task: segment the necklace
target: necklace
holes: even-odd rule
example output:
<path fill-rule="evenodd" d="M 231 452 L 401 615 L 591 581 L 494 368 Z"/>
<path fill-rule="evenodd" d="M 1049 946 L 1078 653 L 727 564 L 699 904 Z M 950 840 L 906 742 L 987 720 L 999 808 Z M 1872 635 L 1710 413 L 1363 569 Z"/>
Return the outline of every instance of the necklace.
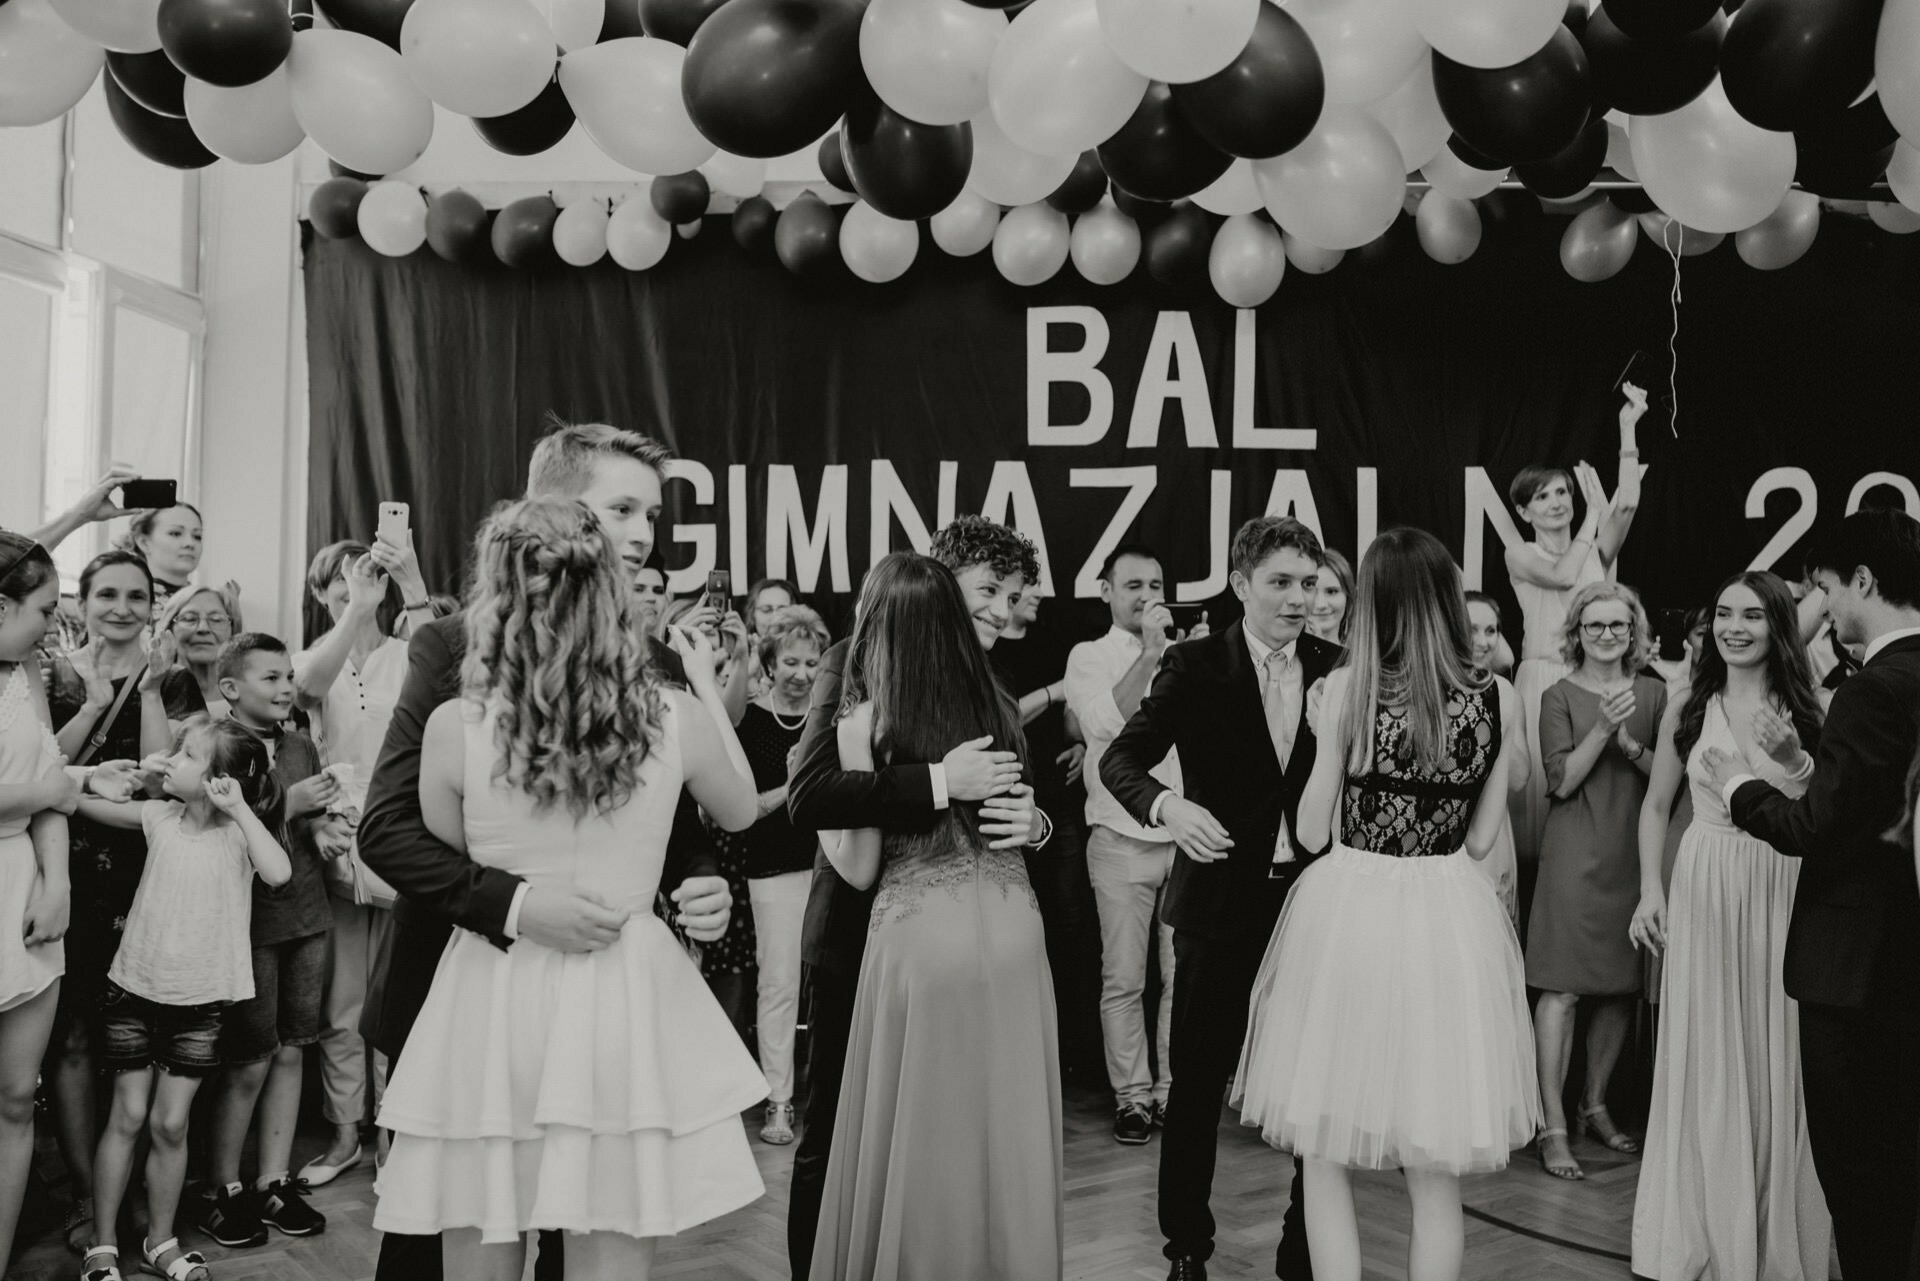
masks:
<path fill-rule="evenodd" d="M 797 715 L 797 719 L 792 723 L 775 707 L 770 698 L 768 708 L 781 729 L 790 732 L 803 728 L 806 720 L 807 713 L 804 707 Z"/>

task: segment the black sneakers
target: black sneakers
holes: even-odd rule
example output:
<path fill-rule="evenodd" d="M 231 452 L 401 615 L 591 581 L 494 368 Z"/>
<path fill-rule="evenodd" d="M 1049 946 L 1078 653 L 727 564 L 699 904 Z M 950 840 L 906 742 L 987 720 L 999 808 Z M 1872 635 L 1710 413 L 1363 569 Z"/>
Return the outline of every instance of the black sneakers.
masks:
<path fill-rule="evenodd" d="M 258 1197 L 252 1193 L 233 1185 L 219 1188 L 205 1197 L 202 1227 L 208 1236 L 221 1245 L 231 1248 L 257 1247 L 266 1243 L 269 1235 L 258 1213 Z"/>
<path fill-rule="evenodd" d="M 260 1219 L 288 1236 L 308 1236 L 324 1230 L 326 1223 L 325 1216 L 306 1203 L 302 1187 L 292 1179 L 282 1179 L 270 1185 L 260 1194 Z"/>
<path fill-rule="evenodd" d="M 1143 1145 L 1149 1141 L 1152 1128 L 1152 1117 L 1148 1108 L 1141 1105 L 1124 1105 L 1117 1112 L 1113 1130 L 1115 1141 L 1125 1145 Z"/>

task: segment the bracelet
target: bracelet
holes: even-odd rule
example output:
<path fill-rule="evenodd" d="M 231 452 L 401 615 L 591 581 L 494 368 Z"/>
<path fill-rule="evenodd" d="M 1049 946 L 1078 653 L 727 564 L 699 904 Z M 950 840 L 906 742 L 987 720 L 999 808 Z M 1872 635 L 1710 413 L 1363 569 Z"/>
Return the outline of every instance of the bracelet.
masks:
<path fill-rule="evenodd" d="M 1635 458 L 1639 457 L 1640 451 L 1636 449 L 1623 450 L 1619 451 L 1619 457 L 1624 458 Z"/>
<path fill-rule="evenodd" d="M 427 600 L 422 600 L 415 602 L 403 602 L 403 612 L 413 612 L 431 608 L 431 602 Z"/>

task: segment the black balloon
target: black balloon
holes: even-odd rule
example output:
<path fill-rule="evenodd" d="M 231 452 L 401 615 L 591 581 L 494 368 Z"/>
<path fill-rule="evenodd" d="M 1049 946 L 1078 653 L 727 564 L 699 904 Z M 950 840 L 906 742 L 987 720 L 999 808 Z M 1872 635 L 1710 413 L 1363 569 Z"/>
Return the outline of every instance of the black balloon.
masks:
<path fill-rule="evenodd" d="M 1447 145 L 1450 152 L 1463 163 L 1472 168 L 1489 172 L 1504 170 L 1510 166 L 1504 162 L 1500 161 L 1477 150 L 1455 133 L 1449 137 Z"/>
<path fill-rule="evenodd" d="M 1418 235 L 1413 219 L 1404 213 L 1397 215 L 1386 231 L 1354 252 L 1355 258 L 1370 269 L 1394 269 L 1417 258 L 1430 261 L 1419 247 Z"/>
<path fill-rule="evenodd" d="M 331 177 L 341 177 L 354 178 L 369 182 L 377 180 L 381 175 L 368 174 L 346 168 L 336 161 L 328 159 L 328 167 Z"/>
<path fill-rule="evenodd" d="M 1024 6 L 1026 0 L 965 0 L 968 4 L 985 9 L 1006 10 Z"/>
<path fill-rule="evenodd" d="M 1748 0 L 1728 30 L 1720 58 L 1721 79 L 1731 105 L 1746 119 L 1764 129 L 1788 132 L 1845 110 L 1872 83 L 1876 40 L 1883 0 Z"/>
<path fill-rule="evenodd" d="M 444 260 L 461 265 L 474 265 L 495 261 L 491 241 L 489 213 L 477 198 L 461 189 L 452 189 L 429 198 L 427 221 L 427 242 L 434 252 Z"/>
<path fill-rule="evenodd" d="M 973 152 L 971 125 L 965 122 L 944 126 L 926 125 L 907 119 L 871 95 L 864 95 L 850 107 L 839 132 L 844 167 L 858 194 L 877 211 L 889 217 L 906 220 L 928 219 L 953 203 L 963 189 L 971 167 Z"/>
<path fill-rule="evenodd" d="M 725 0 L 637 0 L 637 15 L 644 34 L 686 47 L 700 27 Z"/>
<path fill-rule="evenodd" d="M 1605 5 L 1613 22 L 1631 38 L 1645 40 L 1669 39 L 1696 30 L 1722 10 L 1721 0 L 1605 0 Z"/>
<path fill-rule="evenodd" d="M 199 141 L 187 120 L 160 115 L 141 106 L 122 88 L 113 76 L 102 78 L 110 115 L 119 132 L 134 149 L 149 160 L 178 169 L 197 169 L 213 163 L 218 157 Z"/>
<path fill-rule="evenodd" d="M 669 224 L 676 226 L 698 220 L 706 214 L 711 197 L 711 191 L 706 177 L 697 170 L 684 173 L 656 177 L 651 184 L 649 196 L 653 209 Z"/>
<path fill-rule="evenodd" d="M 606 0 L 602 28 L 597 42 L 604 42 L 615 39 L 642 36 L 646 34 L 641 22 L 637 0 Z"/>
<path fill-rule="evenodd" d="M 1097 150 L 1100 161 L 1115 186 L 1146 199 L 1171 200 L 1193 195 L 1217 180 L 1233 162 L 1233 157 L 1208 144 L 1180 110 L 1168 85 L 1153 81 L 1130 119 Z"/>
<path fill-rule="evenodd" d="M 1485 227 L 1491 231 L 1497 230 L 1510 236 L 1521 234 L 1544 220 L 1545 214 L 1537 197 L 1529 192 L 1507 189 L 1498 189 L 1475 202 L 1479 210 Z"/>
<path fill-rule="evenodd" d="M 1112 194 L 1116 207 L 1139 224 L 1143 229 L 1157 224 L 1173 211 L 1173 205 L 1168 201 L 1149 200 L 1134 196 L 1118 188 L 1114 188 Z"/>
<path fill-rule="evenodd" d="M 683 99 L 698 131 L 722 150 L 741 156 L 769 158 L 792 153 L 819 137 L 843 115 L 864 81 L 859 52 L 859 31 L 866 0 L 729 0 L 701 26 L 689 45 L 682 76 Z"/>
<path fill-rule="evenodd" d="M 285 0 L 161 0 L 158 10 L 158 28 L 162 46 L 169 59 L 185 74 L 219 86 L 241 86 L 261 81 L 284 63 L 292 45 L 293 30 Z"/>
<path fill-rule="evenodd" d="M 507 154 L 523 156 L 538 154 L 558 144 L 574 126 L 575 115 L 556 77 L 531 102 L 509 114 L 488 118 L 473 118 L 472 123 L 477 134 L 493 148 Z"/>
<path fill-rule="evenodd" d="M 1892 144 L 1880 149 L 1854 150 L 1839 148 L 1823 149 L 1802 145 L 1798 149 L 1795 180 L 1799 186 L 1818 195 L 1834 199 L 1869 199 L 1873 194 L 1871 189 L 1883 179 L 1894 152 Z"/>
<path fill-rule="evenodd" d="M 151 112 L 175 118 L 183 118 L 185 114 L 184 96 L 185 76 L 172 62 L 163 50 L 136 54 L 111 51 L 106 52 L 106 63 L 111 76 L 134 101 Z"/>
<path fill-rule="evenodd" d="M 820 275 L 830 273 L 841 261 L 838 246 L 838 219 L 833 209 L 813 193 L 807 192 L 800 195 L 781 212 L 775 228 L 775 248 L 780 261 L 796 275 Z"/>
<path fill-rule="evenodd" d="M 732 215 L 731 227 L 734 238 L 741 248 L 758 257 L 767 257 L 773 254 L 775 229 L 778 215 L 769 201 L 759 195 L 742 200 Z"/>
<path fill-rule="evenodd" d="M 1091 211 L 1108 192 L 1108 179 L 1097 153 L 1090 150 L 1080 154 L 1073 169 L 1059 187 L 1045 198 L 1050 206 L 1070 216 Z"/>
<path fill-rule="evenodd" d="M 1514 172 L 1528 190 L 1547 199 L 1567 199 L 1585 190 L 1599 174 L 1605 163 L 1609 140 L 1607 124 L 1603 118 L 1595 117 L 1585 127 L 1570 146 L 1546 161 L 1517 166 Z"/>
<path fill-rule="evenodd" d="M 1629 115 L 1656 115 L 1676 110 L 1699 96 L 1710 85 L 1718 69 L 1722 42 L 1727 30 L 1727 20 L 1717 12 L 1691 32 L 1661 40 L 1638 40 L 1626 35 L 1612 19 L 1607 5 L 1594 10 L 1581 41 L 1588 57 L 1596 96 Z"/>
<path fill-rule="evenodd" d="M 816 153 L 817 163 L 826 181 L 836 189 L 851 194 L 855 193 L 853 182 L 847 171 L 838 130 L 827 133 L 822 139 Z"/>
<path fill-rule="evenodd" d="M 1224 70 L 1197 82 L 1173 86 L 1171 95 L 1195 131 L 1211 145 L 1233 157 L 1266 158 L 1286 153 L 1305 139 L 1319 119 L 1324 102 L 1324 78 L 1321 62 L 1309 36 L 1293 16 L 1275 4 L 1261 3 L 1252 37 L 1243 51 Z"/>
<path fill-rule="evenodd" d="M 348 239 L 357 235 L 357 210 L 368 189 L 367 184 L 359 179 L 337 176 L 319 185 L 310 198 L 307 211 L 309 220 L 318 233 L 332 239 Z"/>
<path fill-rule="evenodd" d="M 1208 262 L 1214 228 L 1205 211 L 1190 203 L 1184 203 L 1169 212 L 1158 224 L 1145 231 L 1143 257 L 1149 275 L 1161 284 L 1184 293 L 1197 293 L 1209 289 Z"/>
<path fill-rule="evenodd" d="M 376 38 L 397 50 L 400 46 L 400 33 L 404 19 L 414 0 L 318 0 L 320 9 L 334 24 L 342 29 Z M 614 7 L 613 0 L 609 0 L 609 10 Z"/>
<path fill-rule="evenodd" d="M 1795 130 L 1799 147 L 1823 150 L 1876 151 L 1891 146 L 1899 140 L 1900 135 L 1888 118 L 1877 94 L 1871 94 L 1841 113 Z"/>
<path fill-rule="evenodd" d="M 1504 165 L 1548 160 L 1572 143 L 1588 119 L 1590 74 L 1587 59 L 1579 41 L 1565 27 L 1558 27 L 1543 49 L 1513 66 L 1491 69 L 1474 68 L 1451 60 L 1436 50 L 1433 55 L 1433 80 L 1442 111 L 1450 126 L 1469 146 Z"/>
<path fill-rule="evenodd" d="M 537 195 L 516 200 L 500 210 L 492 227 L 491 242 L 495 256 L 509 268 L 527 268 L 545 265 L 558 259 L 552 247 L 552 231 L 559 212 L 551 196 Z"/>

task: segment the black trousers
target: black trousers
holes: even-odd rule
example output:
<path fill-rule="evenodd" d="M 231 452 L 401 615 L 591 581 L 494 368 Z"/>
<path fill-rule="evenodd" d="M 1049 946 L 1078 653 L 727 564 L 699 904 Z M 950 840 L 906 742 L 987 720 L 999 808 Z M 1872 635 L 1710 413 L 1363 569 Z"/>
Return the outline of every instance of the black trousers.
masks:
<path fill-rule="evenodd" d="M 792 1170 L 788 1223 L 788 1243 L 791 1275 L 794 1281 L 808 1281 L 857 991 L 858 975 L 809 967 L 807 972 L 808 1046 L 804 1123 Z"/>
<path fill-rule="evenodd" d="M 1026 866 L 1042 918 L 1046 948 L 1056 996 L 1060 1058 L 1064 1070 L 1106 1082 L 1099 1016 L 1101 946 L 1096 906 L 1087 868 L 1084 830 L 1076 823 L 1058 823 L 1046 847 L 1026 852 Z"/>
<path fill-rule="evenodd" d="M 1250 994 L 1271 933 L 1258 929 L 1240 937 L 1211 939 L 1176 930 L 1170 1053 L 1173 1078 L 1161 1144 L 1158 1191 L 1160 1224 L 1167 1259 L 1212 1257 L 1216 1224 L 1209 1207 L 1220 1117 L 1229 1079 L 1236 1070 L 1247 1026 Z M 1276 1259 L 1276 1275 L 1284 1281 L 1311 1281 L 1312 1273 L 1304 1222 L 1302 1164 L 1297 1161 Z"/>
<path fill-rule="evenodd" d="M 1845 1008 L 1802 1003 L 1799 1008 L 1802 1068 L 1809 1135 L 1815 1165 L 1833 1220 L 1842 1274 L 1852 1281 L 1897 1278 L 1915 1264 L 1916 1202 L 1920 1195 L 1916 1134 L 1920 1136 L 1920 1014 Z"/>

